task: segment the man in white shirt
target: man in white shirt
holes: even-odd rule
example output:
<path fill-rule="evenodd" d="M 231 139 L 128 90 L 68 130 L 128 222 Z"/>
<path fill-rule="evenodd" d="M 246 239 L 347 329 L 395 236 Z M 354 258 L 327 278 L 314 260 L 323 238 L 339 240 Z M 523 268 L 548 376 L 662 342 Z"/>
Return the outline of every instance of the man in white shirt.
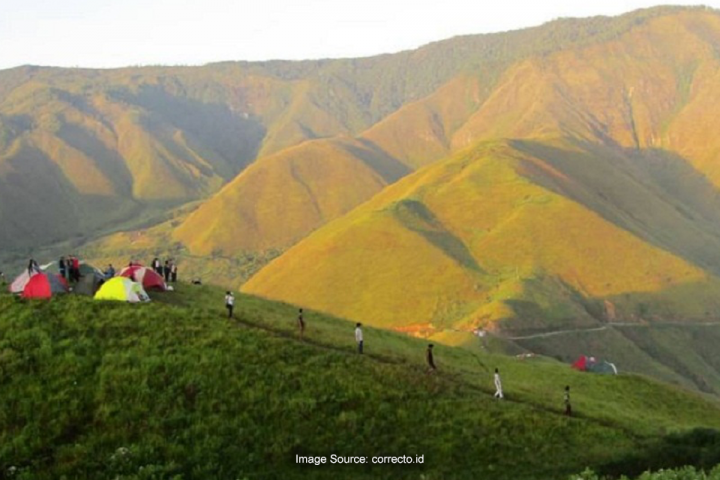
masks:
<path fill-rule="evenodd" d="M 225 301 L 226 308 L 228 311 L 228 318 L 233 318 L 234 298 L 233 294 L 229 291 L 226 292 Z"/>
<path fill-rule="evenodd" d="M 496 391 L 494 395 L 495 398 L 503 399 L 504 398 L 502 388 L 501 380 L 500 378 L 499 371 L 496 367 L 494 377 L 494 382 L 496 389 Z"/>
<path fill-rule="evenodd" d="M 363 335 L 361 327 L 361 323 L 357 323 L 356 325 L 355 334 L 355 339 L 358 345 L 358 350 L 359 354 L 363 354 Z"/>

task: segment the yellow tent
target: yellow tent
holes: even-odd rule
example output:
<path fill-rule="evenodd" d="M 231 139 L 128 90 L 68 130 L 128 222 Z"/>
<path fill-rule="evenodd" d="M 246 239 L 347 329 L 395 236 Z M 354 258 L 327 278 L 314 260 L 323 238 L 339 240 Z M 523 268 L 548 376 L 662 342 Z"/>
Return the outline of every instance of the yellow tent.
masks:
<path fill-rule="evenodd" d="M 103 284 L 94 297 L 97 300 L 103 300 L 126 301 L 131 303 L 135 303 L 143 301 L 149 301 L 150 299 L 147 294 L 139 283 L 134 282 L 128 278 L 124 277 L 114 277 Z"/>

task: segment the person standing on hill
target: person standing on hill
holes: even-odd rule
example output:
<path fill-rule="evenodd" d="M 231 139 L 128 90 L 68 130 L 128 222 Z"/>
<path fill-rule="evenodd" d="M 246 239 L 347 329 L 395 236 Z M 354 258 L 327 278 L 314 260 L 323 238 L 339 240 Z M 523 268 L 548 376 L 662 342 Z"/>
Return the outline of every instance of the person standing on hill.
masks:
<path fill-rule="evenodd" d="M 170 270 L 171 276 L 171 280 L 174 284 L 175 283 L 177 282 L 177 266 L 173 260 L 171 263 L 171 272 Z"/>
<path fill-rule="evenodd" d="M 495 394 L 494 395 L 495 398 L 503 399 L 504 397 L 502 389 L 502 385 L 501 380 L 499 373 L 499 369 L 497 368 L 495 369 L 494 378 L 494 383 L 496 390 Z"/>
<path fill-rule="evenodd" d="M 431 373 L 437 370 L 437 368 L 434 362 L 434 358 L 433 351 L 434 346 L 433 344 L 429 344 L 426 351 L 426 360 L 429 367 L 428 373 Z"/>
<path fill-rule="evenodd" d="M 153 270 L 157 273 L 162 276 L 163 274 L 160 261 L 156 256 L 152 261 L 151 266 Z"/>
<path fill-rule="evenodd" d="M 169 283 L 170 279 L 170 264 L 169 260 L 165 260 L 164 265 L 162 272 L 163 275 L 164 273 L 164 278 L 166 283 Z"/>
<path fill-rule="evenodd" d="M 112 264 L 108 264 L 108 269 L 104 272 L 104 276 L 106 280 L 108 280 L 114 277 L 116 272 Z"/>
<path fill-rule="evenodd" d="M 79 259 L 75 254 L 72 258 L 72 276 L 75 283 L 79 282 L 80 278 L 80 266 Z"/>
<path fill-rule="evenodd" d="M 305 328 L 305 324 L 303 310 L 302 308 L 299 309 L 298 318 L 298 325 L 300 338 L 302 339 L 303 337 L 304 332 Z"/>
<path fill-rule="evenodd" d="M 570 387 L 566 385 L 564 394 L 565 414 L 567 416 L 572 416 L 572 409 L 570 399 Z"/>
<path fill-rule="evenodd" d="M 355 334 L 355 339 L 357 343 L 358 347 L 358 352 L 359 354 L 363 354 L 363 333 L 361 327 L 361 323 L 357 323 L 356 325 Z"/>
<path fill-rule="evenodd" d="M 60 276 L 64 279 L 68 278 L 67 277 L 67 268 L 66 261 L 64 256 L 61 256 L 58 263 L 60 274 Z"/>
<path fill-rule="evenodd" d="M 29 260 L 28 269 L 28 275 L 31 276 L 35 273 L 39 273 L 40 271 L 38 263 L 32 258 Z"/>
<path fill-rule="evenodd" d="M 233 316 L 234 300 L 235 302 L 234 295 L 229 291 L 226 292 L 225 300 L 225 304 L 226 308 L 228 311 L 228 318 L 234 318 Z"/>

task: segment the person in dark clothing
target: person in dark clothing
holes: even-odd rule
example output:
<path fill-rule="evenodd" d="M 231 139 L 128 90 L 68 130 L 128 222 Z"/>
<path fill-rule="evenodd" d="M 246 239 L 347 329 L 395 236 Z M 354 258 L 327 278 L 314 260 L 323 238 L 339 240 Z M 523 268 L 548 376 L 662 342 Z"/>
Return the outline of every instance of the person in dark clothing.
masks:
<path fill-rule="evenodd" d="M 306 325 L 304 319 L 303 310 L 301 307 L 299 310 L 298 319 L 298 323 L 300 338 L 302 338 L 304 333 L 305 327 Z"/>
<path fill-rule="evenodd" d="M 104 272 L 104 276 L 106 280 L 108 280 L 114 277 L 116 272 L 112 264 L 108 264 L 108 269 Z"/>
<path fill-rule="evenodd" d="M 166 260 L 164 264 L 163 269 L 161 273 L 164 277 L 166 283 L 169 283 L 170 279 L 170 267 L 169 260 Z"/>
<path fill-rule="evenodd" d="M 80 266 L 79 259 L 77 256 L 73 256 L 72 259 L 72 277 L 74 281 L 76 283 L 80 281 Z"/>
<path fill-rule="evenodd" d="M 153 270 L 157 273 L 162 276 L 163 274 L 162 267 L 160 261 L 156 256 L 152 261 L 151 266 Z"/>
<path fill-rule="evenodd" d="M 39 273 L 40 269 L 38 264 L 35 260 L 31 258 L 29 261 L 28 268 L 28 275 L 31 276 L 35 273 Z"/>
<path fill-rule="evenodd" d="M 64 256 L 61 256 L 58 263 L 60 274 L 60 275 L 63 279 L 67 279 L 66 261 Z"/>
<path fill-rule="evenodd" d="M 226 292 L 225 300 L 225 304 L 226 308 L 228 311 L 228 318 L 233 318 L 234 298 L 233 294 L 229 291 Z"/>
<path fill-rule="evenodd" d="M 429 368 L 428 373 L 438 370 L 434 362 L 433 350 L 434 346 L 433 344 L 429 344 L 426 351 L 426 358 Z"/>
<path fill-rule="evenodd" d="M 177 266 L 174 261 L 171 264 L 171 280 L 173 283 L 177 282 Z"/>
<path fill-rule="evenodd" d="M 566 385 L 564 395 L 565 411 L 565 415 L 568 416 L 572 416 L 572 409 L 570 399 L 570 387 Z"/>
<path fill-rule="evenodd" d="M 74 277 L 73 268 L 73 261 L 72 263 L 73 258 L 72 255 L 67 255 L 65 258 L 66 280 L 70 283 Z"/>

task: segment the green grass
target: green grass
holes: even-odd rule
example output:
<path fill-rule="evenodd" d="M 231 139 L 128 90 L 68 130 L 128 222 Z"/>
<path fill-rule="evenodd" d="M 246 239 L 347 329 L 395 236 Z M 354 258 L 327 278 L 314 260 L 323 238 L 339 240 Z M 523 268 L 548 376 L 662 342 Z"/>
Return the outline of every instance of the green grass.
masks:
<path fill-rule="evenodd" d="M 423 359 L 425 342 L 382 330 L 365 329 L 366 356 L 355 354 L 352 323 L 308 311 L 305 339 L 299 339 L 295 327 L 295 307 L 242 295 L 237 300 L 238 321 L 224 319 L 221 288 L 179 284 L 176 291 L 157 296 L 154 303 L 143 305 L 97 302 L 82 297 L 60 297 L 48 302 L 26 302 L 0 294 L 0 471 L 17 479 L 94 478 L 146 479 L 313 478 L 496 478 L 529 479 L 560 478 L 588 467 L 600 470 L 635 453 L 649 452 L 667 434 L 701 426 L 720 428 L 720 406 L 696 395 L 635 376 L 605 377 L 580 374 L 555 361 L 541 358 L 527 361 L 437 345 L 438 373 L 427 375 Z M 423 467 L 296 466 L 293 455 L 332 455 L 425 455 Z M 508 401 L 492 400 L 491 370 L 497 366 L 502 371 Z M 572 384 L 575 419 L 562 416 L 562 387 Z"/>

